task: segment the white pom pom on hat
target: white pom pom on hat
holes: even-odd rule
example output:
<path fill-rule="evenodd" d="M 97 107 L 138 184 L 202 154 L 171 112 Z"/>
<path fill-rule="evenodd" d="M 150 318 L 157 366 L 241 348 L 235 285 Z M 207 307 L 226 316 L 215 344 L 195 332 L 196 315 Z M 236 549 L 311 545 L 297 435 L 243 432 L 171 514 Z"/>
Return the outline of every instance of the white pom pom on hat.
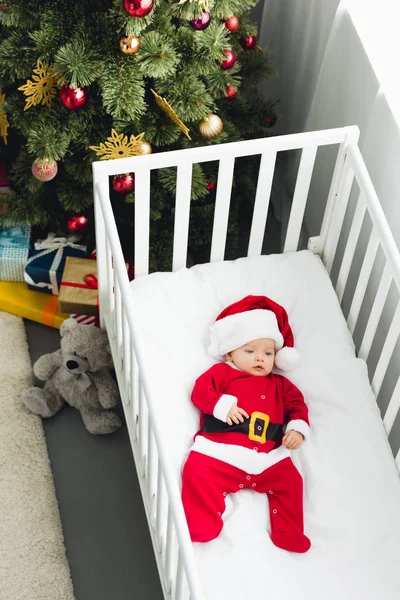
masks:
<path fill-rule="evenodd" d="M 275 362 L 276 367 L 286 371 L 292 369 L 299 361 L 300 355 L 294 347 L 294 340 L 286 311 L 282 306 L 265 296 L 257 296 L 249 295 L 225 308 L 218 316 L 215 322 L 210 328 L 210 344 L 207 352 L 216 360 L 224 360 L 225 354 L 238 348 L 255 339 L 268 338 L 274 340 L 276 349 Z"/>

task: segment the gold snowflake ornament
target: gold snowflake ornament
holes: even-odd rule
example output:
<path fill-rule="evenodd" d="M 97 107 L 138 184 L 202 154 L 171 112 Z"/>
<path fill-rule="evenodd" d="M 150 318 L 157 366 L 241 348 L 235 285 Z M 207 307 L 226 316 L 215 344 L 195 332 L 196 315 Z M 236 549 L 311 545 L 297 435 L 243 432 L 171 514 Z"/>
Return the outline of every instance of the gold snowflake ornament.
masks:
<path fill-rule="evenodd" d="M 9 124 L 8 121 L 7 116 L 4 109 L 5 95 L 6 94 L 3 94 L 1 88 L 0 90 L 0 137 L 2 137 L 5 144 L 7 145 L 7 133 Z"/>
<path fill-rule="evenodd" d="M 135 156 L 142 154 L 142 139 L 145 133 L 142 133 L 135 137 L 136 136 L 131 135 L 128 142 L 128 136 L 123 134 L 119 134 L 112 128 L 112 135 L 107 138 L 108 141 L 97 146 L 89 146 L 90 149 L 96 152 L 96 155 L 100 157 L 100 160 L 104 160 L 121 158 Z"/>
<path fill-rule="evenodd" d="M 17 89 L 20 90 L 27 96 L 26 100 L 25 111 L 31 107 L 40 104 L 50 107 L 56 94 L 58 78 L 54 70 L 51 66 L 45 65 L 38 58 L 36 69 L 33 70 L 32 81 L 28 80 L 26 84 Z"/>
<path fill-rule="evenodd" d="M 183 132 L 189 140 L 191 140 L 188 127 L 181 121 L 175 111 L 168 102 L 164 98 L 160 96 L 152 89 L 151 90 L 154 96 L 157 104 L 161 109 Z"/>

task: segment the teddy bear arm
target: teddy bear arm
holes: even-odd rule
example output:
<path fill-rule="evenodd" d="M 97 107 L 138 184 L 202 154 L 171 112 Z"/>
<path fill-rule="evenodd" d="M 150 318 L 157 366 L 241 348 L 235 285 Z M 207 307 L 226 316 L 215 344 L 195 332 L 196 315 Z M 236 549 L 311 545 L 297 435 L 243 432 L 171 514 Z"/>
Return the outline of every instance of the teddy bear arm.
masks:
<path fill-rule="evenodd" d="M 107 370 L 102 370 L 95 373 L 91 373 L 91 376 L 97 389 L 99 402 L 103 408 L 108 409 L 117 406 L 119 394 L 117 385 L 113 378 Z"/>
<path fill-rule="evenodd" d="M 40 380 L 45 381 L 49 379 L 61 365 L 61 348 L 55 352 L 50 354 L 46 354 L 40 357 L 35 363 L 33 369 L 35 376 L 39 378 Z"/>

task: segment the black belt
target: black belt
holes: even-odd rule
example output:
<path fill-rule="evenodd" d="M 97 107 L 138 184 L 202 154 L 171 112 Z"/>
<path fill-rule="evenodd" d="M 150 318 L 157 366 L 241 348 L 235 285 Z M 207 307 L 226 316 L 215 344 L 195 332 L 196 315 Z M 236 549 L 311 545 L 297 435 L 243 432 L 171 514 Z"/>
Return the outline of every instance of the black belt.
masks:
<path fill-rule="evenodd" d="M 248 435 L 249 439 L 261 443 L 268 441 L 277 441 L 283 431 L 283 425 L 269 422 L 269 415 L 259 412 L 253 412 L 251 416 L 245 419 L 243 423 L 229 425 L 211 415 L 204 414 L 203 419 L 203 423 L 201 431 L 205 433 L 223 433 L 228 432 L 242 433 Z"/>

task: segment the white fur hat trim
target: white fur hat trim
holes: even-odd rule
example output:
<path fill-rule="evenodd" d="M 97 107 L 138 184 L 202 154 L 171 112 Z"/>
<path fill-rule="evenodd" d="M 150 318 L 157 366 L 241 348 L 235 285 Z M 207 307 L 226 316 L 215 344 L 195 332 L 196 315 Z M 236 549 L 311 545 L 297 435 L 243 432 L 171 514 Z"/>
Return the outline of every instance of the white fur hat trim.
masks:
<path fill-rule="evenodd" d="M 210 328 L 210 337 L 211 341 L 208 349 L 208 353 L 218 360 L 222 360 L 225 354 L 238 348 L 255 339 L 267 338 L 275 340 L 275 347 L 276 351 L 281 349 L 284 341 L 279 329 L 276 317 L 273 311 L 262 309 L 255 309 L 242 312 L 227 316 L 216 321 Z"/>

